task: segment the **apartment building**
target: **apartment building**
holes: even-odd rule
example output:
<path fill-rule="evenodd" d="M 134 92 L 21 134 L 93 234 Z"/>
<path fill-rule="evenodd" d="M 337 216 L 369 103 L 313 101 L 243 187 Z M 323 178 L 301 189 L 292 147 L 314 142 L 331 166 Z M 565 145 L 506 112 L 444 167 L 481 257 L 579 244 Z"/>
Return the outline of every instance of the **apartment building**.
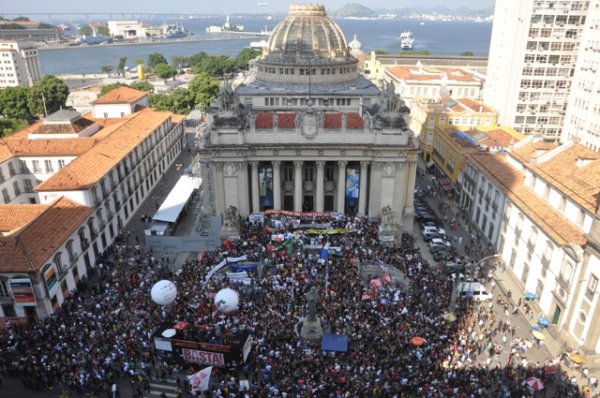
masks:
<path fill-rule="evenodd" d="M 8 87 L 21 86 L 27 87 L 31 86 L 36 82 L 41 79 L 42 75 L 37 50 L 32 43 L 16 41 L 0 41 L 0 88 Z"/>

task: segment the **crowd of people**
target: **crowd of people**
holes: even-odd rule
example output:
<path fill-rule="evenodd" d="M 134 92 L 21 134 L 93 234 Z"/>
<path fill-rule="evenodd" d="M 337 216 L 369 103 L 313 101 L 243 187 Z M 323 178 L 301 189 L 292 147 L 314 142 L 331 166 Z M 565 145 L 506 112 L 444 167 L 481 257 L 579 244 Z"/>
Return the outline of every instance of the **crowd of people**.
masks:
<path fill-rule="evenodd" d="M 170 360 L 154 347 L 153 337 L 158 325 L 185 320 L 191 330 L 203 329 L 203 339 L 219 339 L 226 331 L 249 331 L 255 342 L 247 361 L 237 368 L 215 368 L 207 396 L 218 397 L 527 397 L 541 394 L 526 383 L 526 378 L 537 377 L 546 382 L 545 397 L 577 397 L 581 394 L 560 369 L 560 363 L 531 364 L 518 359 L 522 351 L 509 326 L 490 317 L 490 307 L 460 299 L 454 308 L 449 308 L 453 283 L 434 265 L 426 262 L 408 234 L 393 243 L 380 243 L 378 218 L 272 213 L 259 222 L 240 219 L 240 239 L 227 242 L 220 251 L 204 252 L 185 263 L 179 272 L 173 273 L 161 261 L 138 245 L 127 245 L 127 237 L 111 248 L 54 315 L 33 325 L 7 330 L 0 335 L 0 368 L 13 377 L 20 377 L 26 387 L 57 392 L 66 389 L 96 395 L 110 393 L 112 385 L 126 377 L 131 381 L 134 396 L 142 396 L 149 380 L 164 381 L 168 376 L 190 374 L 203 366 L 187 364 L 175 354 Z M 299 337 L 299 325 L 306 314 L 306 296 L 313 286 L 318 290 L 316 313 L 326 332 L 348 336 L 348 352 L 323 352 L 319 341 L 304 340 Z M 208 272 L 225 257 L 244 257 L 261 266 L 250 285 L 240 286 L 221 271 L 206 281 Z M 160 279 L 170 279 L 177 285 L 177 298 L 171 306 L 159 306 L 150 299 L 150 288 Z M 213 294 L 226 286 L 240 292 L 240 309 L 227 315 L 216 310 Z M 362 265 L 374 262 L 392 267 L 405 277 L 399 278 L 393 272 L 383 277 L 366 273 Z M 494 359 L 499 349 L 516 350 L 505 365 Z M 505 333 L 510 340 L 506 347 L 497 347 L 491 342 L 496 333 Z M 341 248 L 328 256 L 322 256 L 322 247 Z M 248 380 L 250 388 L 240 392 L 239 380 Z M 273 242 L 274 235 L 288 237 L 286 242 Z"/>

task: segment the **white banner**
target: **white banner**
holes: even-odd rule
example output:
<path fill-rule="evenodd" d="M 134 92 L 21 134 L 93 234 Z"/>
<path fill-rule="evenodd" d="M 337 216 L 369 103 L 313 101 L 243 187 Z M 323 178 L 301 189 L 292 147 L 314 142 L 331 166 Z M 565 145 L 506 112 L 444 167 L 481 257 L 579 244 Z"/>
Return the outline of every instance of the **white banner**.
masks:
<path fill-rule="evenodd" d="M 234 263 L 247 260 L 247 255 L 242 255 L 244 256 L 236 257 L 228 257 L 220 262 L 220 263 L 212 267 L 210 271 L 206 274 L 205 281 L 207 282 L 211 279 L 214 274 L 220 270 L 229 263 Z"/>
<path fill-rule="evenodd" d="M 209 386 L 210 378 L 212 371 L 212 366 L 206 368 L 201 370 L 198 372 L 187 377 L 189 382 L 191 386 L 191 391 L 194 395 L 196 392 L 208 390 Z"/>

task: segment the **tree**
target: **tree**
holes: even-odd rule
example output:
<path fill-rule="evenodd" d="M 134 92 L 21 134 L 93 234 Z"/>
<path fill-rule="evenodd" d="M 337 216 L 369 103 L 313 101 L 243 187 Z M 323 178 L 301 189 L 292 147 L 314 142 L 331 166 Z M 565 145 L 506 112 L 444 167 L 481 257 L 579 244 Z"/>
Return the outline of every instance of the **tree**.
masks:
<path fill-rule="evenodd" d="M 167 79 L 176 75 L 177 75 L 177 70 L 175 67 L 165 64 L 158 64 L 154 69 L 156 75 L 161 78 L 166 80 Z"/>
<path fill-rule="evenodd" d="M 102 65 L 101 67 L 101 71 L 107 74 L 108 76 L 113 69 L 114 68 L 110 65 Z"/>
<path fill-rule="evenodd" d="M 36 115 L 43 115 L 47 110 L 47 114 L 53 113 L 66 106 L 65 105 L 69 94 L 69 88 L 63 81 L 52 75 L 45 75 L 42 79 L 35 83 L 29 90 L 29 94 L 28 103 L 31 114 Z"/>
<path fill-rule="evenodd" d="M 12 133 L 13 132 L 21 130 L 25 128 L 28 124 L 25 120 L 6 118 L 0 118 L 0 137 L 2 137 Z"/>
<path fill-rule="evenodd" d="M 32 117 L 28 103 L 28 89 L 21 86 L 17 86 L 15 87 L 8 87 L 0 91 L 0 114 L 7 118 L 11 118 L 28 119 Z"/>
<path fill-rule="evenodd" d="M 168 63 L 165 57 L 161 54 L 157 52 L 153 52 L 155 53 L 151 53 L 148 57 L 148 61 L 147 66 L 152 69 L 154 69 L 157 65 L 162 64 L 168 64 Z"/>
<path fill-rule="evenodd" d="M 135 58 L 134 59 L 134 63 L 136 66 L 139 65 L 143 65 L 144 63 L 144 59 L 141 57 L 137 57 Z"/>
<path fill-rule="evenodd" d="M 262 54 L 262 50 L 253 48 L 245 48 L 236 56 L 235 61 L 235 65 L 237 68 L 246 70 L 248 69 L 249 61 L 256 58 Z"/>
<path fill-rule="evenodd" d="M 152 94 L 150 97 L 150 103 L 152 107 L 159 110 L 168 111 L 181 114 L 187 114 L 194 106 L 194 99 L 193 95 L 189 90 L 182 88 L 178 88 L 170 94 Z"/>
<path fill-rule="evenodd" d="M 119 58 L 119 61 L 117 69 L 118 73 L 124 77 L 125 77 L 125 66 L 127 61 L 127 57 L 123 56 Z"/>
<path fill-rule="evenodd" d="M 103 36 L 110 36 L 110 31 L 108 27 L 106 26 L 99 26 L 97 29 L 97 31 L 98 35 Z"/>
<path fill-rule="evenodd" d="M 205 59 L 209 57 L 207 53 L 205 52 L 200 52 L 188 58 L 188 65 L 191 67 L 195 67 L 200 68 L 202 63 Z"/>
<path fill-rule="evenodd" d="M 197 73 L 205 72 L 213 76 L 221 76 L 227 73 L 232 72 L 235 68 L 235 61 L 229 57 L 222 55 L 216 56 L 211 56 L 204 59 L 199 67 L 193 67 L 192 72 Z"/>
<path fill-rule="evenodd" d="M 138 90 L 144 91 L 148 93 L 152 93 L 154 90 L 154 86 L 152 86 L 152 84 L 147 81 L 135 81 L 130 84 L 130 88 L 131 87 Z"/>
<path fill-rule="evenodd" d="M 87 36 L 89 36 L 93 35 L 93 29 L 88 25 L 84 25 L 79 28 L 80 34 Z"/>
<path fill-rule="evenodd" d="M 198 105 L 203 108 L 209 105 L 212 100 L 217 96 L 220 86 L 219 81 L 213 77 L 204 72 L 195 76 L 190 82 L 187 89 L 189 90 L 194 99 L 194 104 Z"/>
<path fill-rule="evenodd" d="M 99 92 L 98 97 L 102 96 L 111 91 L 115 89 L 123 86 L 127 86 L 128 85 L 121 83 L 118 82 L 114 83 L 102 86 L 101 89 L 100 94 Z"/>
<path fill-rule="evenodd" d="M 472 56 L 470 57 L 474 56 L 474 53 L 470 51 L 466 51 L 462 53 L 459 55 L 464 56 Z"/>
<path fill-rule="evenodd" d="M 176 56 L 171 57 L 171 64 L 175 67 L 179 69 L 181 69 L 187 66 L 188 62 L 188 58 L 184 56 L 180 56 L 176 55 Z"/>

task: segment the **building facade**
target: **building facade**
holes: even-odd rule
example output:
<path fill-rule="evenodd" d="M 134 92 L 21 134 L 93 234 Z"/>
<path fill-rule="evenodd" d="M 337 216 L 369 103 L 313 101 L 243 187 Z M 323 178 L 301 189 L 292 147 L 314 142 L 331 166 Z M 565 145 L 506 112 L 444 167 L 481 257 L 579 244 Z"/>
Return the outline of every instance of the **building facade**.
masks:
<path fill-rule="evenodd" d="M 563 126 L 572 83 L 587 15 L 591 7 L 589 1 L 569 0 L 560 1 L 546 0 L 510 0 L 496 2 L 487 74 L 483 101 L 499 111 L 499 124 L 512 127 L 525 134 L 540 134 L 547 139 L 558 140 Z"/>
<path fill-rule="evenodd" d="M 77 286 L 77 282 L 85 275 L 122 231 L 124 226 L 148 196 L 163 174 L 179 155 L 185 145 L 183 117 L 169 112 L 159 112 L 138 104 L 147 102 L 146 93 L 126 87 L 120 87 L 95 100 L 91 114 L 81 115 L 76 112 L 63 110 L 21 131 L 4 138 L 0 146 L 0 169 L 5 177 L 0 186 L 5 204 L 0 205 L 0 319 L 16 321 L 34 317 L 42 318 L 52 313 Z M 96 119 L 92 114 L 116 116 Z M 28 292 L 21 302 L 19 292 Z"/>
<path fill-rule="evenodd" d="M 565 143 L 576 137 L 580 143 L 597 152 L 600 152 L 600 70 L 600 31 L 598 27 L 600 23 L 600 0 L 595 0 L 590 2 L 579 49 L 564 125 L 561 136 L 561 142 Z"/>
<path fill-rule="evenodd" d="M 476 192 L 472 210 L 481 209 L 481 216 L 487 206 L 502 217 L 497 243 L 497 252 L 507 268 L 505 275 L 525 292 L 529 292 L 537 298 L 531 304 L 535 312 L 544 314 L 553 326 L 547 330 L 567 344 L 591 354 L 600 353 L 600 335 L 595 328 L 600 305 L 597 288 L 599 260 L 597 246 L 598 215 L 600 184 L 600 161 L 597 154 L 582 145 L 573 142 L 559 146 L 535 137 L 528 137 L 502 153 L 478 153 L 471 156 L 467 168 Z M 490 194 L 490 203 L 480 204 L 481 196 Z"/>
<path fill-rule="evenodd" d="M 326 14 L 323 5 L 290 5 L 290 14 L 275 27 L 264 54 L 252 65 L 251 76 L 235 89 L 224 86 L 216 103 L 209 109 L 208 136 L 204 151 L 211 171 L 210 179 L 214 192 L 213 205 L 218 215 L 234 205 L 242 215 L 273 208 L 295 211 L 309 211 L 377 215 L 387 206 L 396 213 L 396 225 L 412 231 L 414 186 L 416 173 L 417 146 L 407 124 L 408 110 L 389 84 L 382 92 L 358 72 L 356 58 L 351 55 L 341 30 Z"/>
<path fill-rule="evenodd" d="M 31 86 L 36 82 L 41 79 L 42 75 L 37 50 L 31 43 L 12 41 L 0 41 L 0 88 L 19 86 L 27 87 Z"/>

